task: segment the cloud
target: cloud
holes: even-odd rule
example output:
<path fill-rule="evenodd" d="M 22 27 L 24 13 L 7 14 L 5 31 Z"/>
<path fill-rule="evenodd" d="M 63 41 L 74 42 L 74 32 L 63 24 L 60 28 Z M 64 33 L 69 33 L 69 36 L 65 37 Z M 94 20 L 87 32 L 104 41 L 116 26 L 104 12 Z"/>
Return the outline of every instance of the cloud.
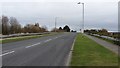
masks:
<path fill-rule="evenodd" d="M 118 2 L 118 0 L 1 0 L 1 2 L 80 2 L 78 1 L 85 2 Z"/>
<path fill-rule="evenodd" d="M 55 17 L 59 17 L 57 21 L 57 26 L 62 26 L 67 24 L 72 28 L 78 30 L 82 27 L 82 5 L 78 5 L 77 2 L 78 0 L 73 1 L 71 0 L 68 2 L 67 2 L 68 0 L 63 1 L 63 0 L 60 1 L 62 2 L 57 2 L 53 0 L 49 0 L 52 2 L 50 2 L 46 0 L 44 2 L 40 1 L 42 2 L 3 2 L 2 5 L 2 14 L 4 15 L 16 17 L 20 23 L 24 25 L 28 23 L 33 23 L 38 22 L 42 25 L 45 25 L 51 28 L 52 27 L 54 27 L 54 22 Z M 101 2 L 95 2 L 95 0 L 89 0 L 91 1 L 85 0 L 86 1 L 80 0 L 84 2 L 85 2 L 85 27 L 88 28 L 98 28 L 96 27 L 102 28 L 106 28 L 110 30 L 117 30 L 117 14 L 118 16 L 117 9 L 117 2 L 112 0 L 108 0 L 110 1 L 109 2 L 105 2 L 101 0 Z M 110 28 L 112 27 L 113 29 Z"/>

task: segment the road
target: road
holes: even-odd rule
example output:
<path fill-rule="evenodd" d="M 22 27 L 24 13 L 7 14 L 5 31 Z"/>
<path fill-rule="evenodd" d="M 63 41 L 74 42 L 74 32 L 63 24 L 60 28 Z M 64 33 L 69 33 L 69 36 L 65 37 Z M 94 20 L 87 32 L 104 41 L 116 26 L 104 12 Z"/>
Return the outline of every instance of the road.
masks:
<path fill-rule="evenodd" d="M 64 34 L 60 34 L 49 36 L 43 37 L 35 39 L 32 39 L 21 41 L 16 42 L 8 43 L 2 45 L 2 54 L 0 56 L 2 56 L 2 65 L 5 66 L 65 66 L 68 56 L 74 40 L 76 35 L 76 33 L 62 33 Z"/>

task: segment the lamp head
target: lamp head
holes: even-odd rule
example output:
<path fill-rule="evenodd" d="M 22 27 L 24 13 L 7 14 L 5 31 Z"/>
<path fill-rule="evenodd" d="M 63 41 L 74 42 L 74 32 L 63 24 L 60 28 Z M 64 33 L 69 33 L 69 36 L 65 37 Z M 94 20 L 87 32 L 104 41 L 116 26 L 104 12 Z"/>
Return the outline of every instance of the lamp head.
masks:
<path fill-rule="evenodd" d="M 79 4 L 81 4 L 81 2 L 76 3 Z"/>
<path fill-rule="evenodd" d="M 83 4 L 85 3 L 79 2 L 76 4 Z"/>

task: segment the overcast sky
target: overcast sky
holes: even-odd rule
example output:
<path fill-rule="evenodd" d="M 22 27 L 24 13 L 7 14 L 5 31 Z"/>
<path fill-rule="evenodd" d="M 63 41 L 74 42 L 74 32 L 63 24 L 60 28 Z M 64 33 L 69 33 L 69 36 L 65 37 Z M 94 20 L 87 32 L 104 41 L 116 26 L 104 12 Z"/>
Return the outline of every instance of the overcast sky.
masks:
<path fill-rule="evenodd" d="M 118 29 L 118 0 L 1 0 L 1 4 L 0 5 L 3 5 L 0 7 L 1 13 L 1 15 L 4 15 L 10 17 L 16 17 L 19 22 L 23 25 L 30 23 L 34 23 L 33 24 L 36 22 L 40 23 L 41 26 L 47 26 L 49 30 L 50 29 L 54 28 L 54 20 L 56 16 L 57 18 L 57 27 L 63 27 L 65 25 L 69 25 L 71 29 L 77 30 L 81 29 L 82 25 L 82 5 L 79 5 L 76 3 L 80 2 L 84 2 L 85 4 L 85 28 L 105 28 L 109 30 L 110 31 L 117 31 Z"/>

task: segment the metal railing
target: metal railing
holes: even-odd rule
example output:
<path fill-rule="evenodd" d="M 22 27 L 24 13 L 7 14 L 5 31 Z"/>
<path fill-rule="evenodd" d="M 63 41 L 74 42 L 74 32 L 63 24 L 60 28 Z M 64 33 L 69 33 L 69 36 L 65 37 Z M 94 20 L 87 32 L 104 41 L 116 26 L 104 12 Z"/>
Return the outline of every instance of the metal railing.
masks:
<path fill-rule="evenodd" d="M 92 34 L 92 35 L 103 38 L 110 40 L 116 41 L 120 41 L 120 39 L 107 36 L 101 36 L 97 34 Z"/>

